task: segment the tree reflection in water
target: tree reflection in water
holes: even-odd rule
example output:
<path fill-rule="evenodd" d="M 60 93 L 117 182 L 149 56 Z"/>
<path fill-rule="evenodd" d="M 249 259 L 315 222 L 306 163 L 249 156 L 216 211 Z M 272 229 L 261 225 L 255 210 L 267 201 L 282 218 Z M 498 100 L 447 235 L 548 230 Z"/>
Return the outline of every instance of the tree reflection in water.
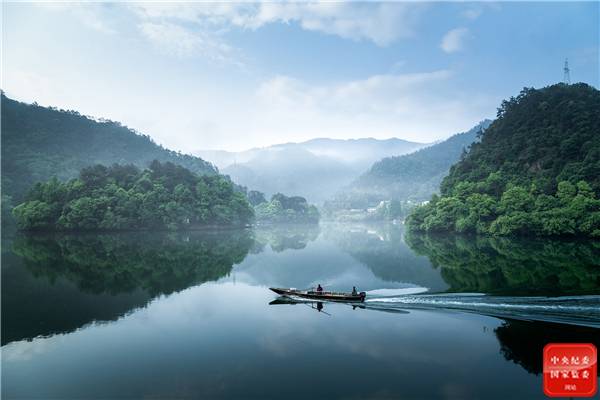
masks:
<path fill-rule="evenodd" d="M 440 269 L 442 277 L 450 286 L 449 292 L 480 292 L 489 294 L 554 296 L 570 294 L 600 294 L 600 242 L 588 241 L 515 238 L 503 238 L 451 235 L 429 235 L 410 233 L 405 238 L 410 247 L 417 253 L 428 257 L 434 267 Z"/>
<path fill-rule="evenodd" d="M 151 233 L 100 235 L 18 235 L 12 243 L 5 241 L 3 249 L 8 248 L 3 255 L 2 282 L 2 343 L 73 330 L 93 321 L 113 320 L 133 309 L 142 307 L 155 296 L 169 294 L 208 281 L 214 281 L 230 273 L 234 264 L 241 263 L 254 243 L 252 232 L 243 229 L 217 232 Z"/>
<path fill-rule="evenodd" d="M 494 332 L 500 344 L 500 352 L 507 360 L 512 361 L 521 366 L 530 373 L 537 375 L 543 372 L 542 357 L 543 349 L 546 344 L 554 342 L 563 343 L 592 343 L 598 348 L 600 344 L 600 330 L 588 327 L 573 325 L 567 325 L 539 322 L 533 323 L 528 321 L 506 320 Z"/>
<path fill-rule="evenodd" d="M 319 235 L 320 231 L 319 225 L 311 224 L 283 224 L 277 225 L 260 226 L 254 229 L 255 245 L 253 252 L 258 253 L 264 250 L 267 245 L 275 252 L 281 252 L 290 249 L 300 250 L 305 248 L 309 242 L 315 241 Z"/>

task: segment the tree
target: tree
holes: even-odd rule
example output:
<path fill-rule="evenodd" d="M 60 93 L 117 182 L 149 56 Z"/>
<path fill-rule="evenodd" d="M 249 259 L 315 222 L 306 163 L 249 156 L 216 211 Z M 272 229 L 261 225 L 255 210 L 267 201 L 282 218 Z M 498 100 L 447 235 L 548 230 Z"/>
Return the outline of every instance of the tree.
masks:
<path fill-rule="evenodd" d="M 248 199 L 248 200 L 252 206 L 256 206 L 267 201 L 263 193 L 255 190 L 250 190 L 247 195 Z"/>
<path fill-rule="evenodd" d="M 43 230 L 52 228 L 56 222 L 56 212 L 53 206 L 38 200 L 33 200 L 19 205 L 12 210 L 13 214 L 17 221 L 18 227 L 22 229 L 36 229 Z"/>

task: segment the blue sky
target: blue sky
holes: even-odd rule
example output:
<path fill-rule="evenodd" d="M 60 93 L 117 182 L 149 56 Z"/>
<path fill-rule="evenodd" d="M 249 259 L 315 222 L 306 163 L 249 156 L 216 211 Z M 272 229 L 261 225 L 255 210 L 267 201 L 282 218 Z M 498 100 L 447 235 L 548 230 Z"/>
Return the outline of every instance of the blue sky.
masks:
<path fill-rule="evenodd" d="M 599 87 L 599 2 L 482 2 L 402 3 L 398 2 L 274 3 L 2 3 L 2 87 L 9 96 L 26 101 L 78 110 L 84 114 L 117 120 L 150 136 L 167 147 L 187 152 L 203 149 L 236 150 L 319 137 L 349 138 L 366 137 L 388 138 L 393 136 L 428 143 L 468 129 L 484 118 L 493 118 L 501 100 L 516 94 L 524 86 L 542 87 L 562 80 L 563 59 L 569 58 L 572 82 L 581 81 Z"/>

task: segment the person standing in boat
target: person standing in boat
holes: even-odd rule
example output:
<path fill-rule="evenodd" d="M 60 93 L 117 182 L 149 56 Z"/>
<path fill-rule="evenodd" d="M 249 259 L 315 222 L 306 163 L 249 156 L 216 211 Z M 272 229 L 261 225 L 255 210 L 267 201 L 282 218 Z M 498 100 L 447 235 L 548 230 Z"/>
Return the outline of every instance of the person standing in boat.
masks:
<path fill-rule="evenodd" d="M 352 293 L 353 296 L 356 296 L 358 294 L 357 290 L 355 286 L 353 286 Z"/>
<path fill-rule="evenodd" d="M 319 293 L 317 294 L 322 294 L 323 290 L 323 289 L 319 283 L 316 290 Z"/>

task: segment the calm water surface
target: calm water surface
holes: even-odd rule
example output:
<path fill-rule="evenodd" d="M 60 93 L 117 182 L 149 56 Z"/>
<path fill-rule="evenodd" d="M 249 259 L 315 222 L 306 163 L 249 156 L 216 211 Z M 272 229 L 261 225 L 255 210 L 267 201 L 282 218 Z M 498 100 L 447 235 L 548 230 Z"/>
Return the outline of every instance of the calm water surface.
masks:
<path fill-rule="evenodd" d="M 184 233 L 137 233 L 106 235 L 13 235 L 2 242 L 2 398 L 282 398 L 406 398 L 545 398 L 541 390 L 541 348 L 550 341 L 594 342 L 600 348 L 600 242 L 513 240 L 449 236 L 439 237 L 408 235 L 398 226 L 325 225 L 318 227 L 275 227 L 252 230 Z M 307 288 L 320 283 L 333 290 L 350 290 L 354 284 L 368 293 L 366 303 L 359 305 L 284 301 L 268 290 L 269 286 Z"/>

